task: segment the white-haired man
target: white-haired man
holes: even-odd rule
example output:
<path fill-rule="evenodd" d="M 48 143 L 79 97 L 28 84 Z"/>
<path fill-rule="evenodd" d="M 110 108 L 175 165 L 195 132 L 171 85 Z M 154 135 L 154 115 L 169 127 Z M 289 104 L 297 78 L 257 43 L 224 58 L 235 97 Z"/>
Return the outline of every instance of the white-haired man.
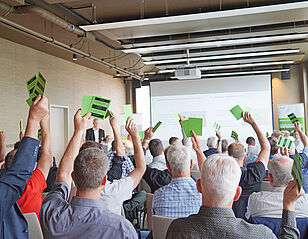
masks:
<path fill-rule="evenodd" d="M 249 197 L 246 215 L 247 220 L 251 217 L 264 217 L 281 218 L 282 214 L 283 202 L 283 192 L 287 185 L 292 179 L 291 171 L 292 171 L 293 160 L 286 156 L 279 156 L 274 158 L 268 166 L 269 177 L 270 183 L 273 188 L 271 191 L 263 191 L 256 193 L 252 193 L 250 197 Z M 308 194 L 304 194 L 295 204 L 295 211 L 297 217 L 308 217 Z"/>
<path fill-rule="evenodd" d="M 207 145 L 208 149 L 203 152 L 206 157 L 210 157 L 209 156 L 216 153 L 217 142 L 216 137 L 212 136 L 213 137 L 209 137 L 207 140 Z"/>
<path fill-rule="evenodd" d="M 195 181 L 190 177 L 190 170 L 193 165 L 190 152 L 188 148 L 184 146 L 170 146 L 167 152 L 167 166 L 172 175 L 172 179 L 169 184 L 155 191 L 152 206 L 153 214 L 162 216 L 171 217 L 185 217 L 198 212 L 201 205 L 201 194 L 198 192 Z"/>
<path fill-rule="evenodd" d="M 233 239 L 234 238 L 251 238 L 255 239 L 262 238 L 277 238 L 270 229 L 262 225 L 256 225 L 250 224 L 239 218 L 236 218 L 232 210 L 232 203 L 239 198 L 241 193 L 241 187 L 239 185 L 241 174 L 241 170 L 237 162 L 231 157 L 220 154 L 211 155 L 207 160 L 202 154 L 199 139 L 194 135 L 193 143 L 198 157 L 199 165 L 202 165 L 201 176 L 201 180 L 196 181 L 198 189 L 202 194 L 202 205 L 199 210 L 198 214 L 192 215 L 187 218 L 182 218 L 174 220 L 169 227 L 166 237 L 167 239 L 179 238 L 183 239 L 188 238 L 200 239 L 215 238 Z M 284 195 L 284 207 L 280 238 L 299 238 L 299 233 L 296 227 L 295 214 L 293 209 L 295 201 L 303 194 L 303 190 L 298 194 L 296 183 L 293 179 L 286 188 Z"/>

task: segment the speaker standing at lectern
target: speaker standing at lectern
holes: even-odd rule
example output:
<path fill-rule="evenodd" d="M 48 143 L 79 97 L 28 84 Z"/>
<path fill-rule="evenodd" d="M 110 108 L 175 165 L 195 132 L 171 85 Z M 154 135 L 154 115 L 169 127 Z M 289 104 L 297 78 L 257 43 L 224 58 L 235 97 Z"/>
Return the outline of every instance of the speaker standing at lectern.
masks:
<path fill-rule="evenodd" d="M 95 118 L 94 120 L 93 118 L 93 128 L 87 129 L 86 132 L 86 141 L 94 141 L 100 143 L 105 139 L 105 134 L 104 130 L 99 128 L 99 120 Z"/>

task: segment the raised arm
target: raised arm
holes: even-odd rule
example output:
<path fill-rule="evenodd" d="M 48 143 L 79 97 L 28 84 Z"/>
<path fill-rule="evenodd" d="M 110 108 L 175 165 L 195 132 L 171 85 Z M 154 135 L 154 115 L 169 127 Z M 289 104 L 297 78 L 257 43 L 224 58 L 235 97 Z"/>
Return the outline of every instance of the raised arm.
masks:
<path fill-rule="evenodd" d="M 91 114 L 89 113 L 83 117 L 81 117 L 81 109 L 78 109 L 74 117 L 74 133 L 67 147 L 59 165 L 59 167 L 57 173 L 56 182 L 64 182 L 68 185 L 70 186 L 72 181 L 71 174 L 73 170 L 73 164 L 75 159 L 79 152 L 80 147 L 80 143 L 82 139 L 84 130 L 86 129 L 87 122 L 89 121 L 90 117 Z"/>
<path fill-rule="evenodd" d="M 114 136 L 115 146 L 116 154 L 119 156 L 124 156 L 125 154 L 125 150 L 121 137 L 118 122 L 117 118 L 113 113 L 111 114 L 114 116 L 110 117 L 109 121 L 113 131 Z"/>
<path fill-rule="evenodd" d="M 222 139 L 220 131 L 217 130 L 216 133 L 217 138 L 218 138 L 216 151 L 220 153 L 222 152 L 222 141 L 221 137 Z"/>
<path fill-rule="evenodd" d="M 132 188 L 136 188 L 142 178 L 144 174 L 146 169 L 146 165 L 143 151 L 139 136 L 138 129 L 136 125 L 131 118 L 129 118 L 126 124 L 126 129 L 130 135 L 131 135 L 134 148 L 134 157 L 136 166 L 135 168 L 128 176 L 132 178 L 134 183 Z"/>
<path fill-rule="evenodd" d="M 188 138 L 185 133 L 183 128 L 182 127 L 181 122 L 188 119 L 186 118 L 188 117 L 183 116 L 179 114 L 179 119 L 180 117 L 179 124 L 180 122 L 181 131 L 183 139 L 183 145 L 189 148 L 192 148 L 192 141 L 188 139 Z"/>
<path fill-rule="evenodd" d="M 303 132 L 301 128 L 302 128 L 300 123 L 298 121 L 294 123 L 294 125 L 296 129 L 300 136 L 300 138 L 304 146 L 304 147 L 308 147 L 308 138 Z"/>
<path fill-rule="evenodd" d="M 148 147 L 150 141 L 153 137 L 154 135 L 153 131 L 153 127 L 149 127 L 149 128 L 145 130 L 145 136 L 143 140 L 142 141 L 142 147 L 146 150 Z"/>
<path fill-rule="evenodd" d="M 199 171 L 201 172 L 203 162 L 207 159 L 206 158 L 201 148 L 200 141 L 199 137 L 197 136 L 193 130 L 192 129 L 192 133 L 193 137 L 191 138 L 192 144 L 192 146 L 196 153 L 198 161 Z"/>
<path fill-rule="evenodd" d="M 15 161 L 10 168 L 0 179 L 0 211 L 3 212 L 7 211 L 16 201 L 21 195 L 23 191 L 28 179 L 31 177 L 36 161 L 39 144 L 39 141 L 36 139 L 40 120 L 45 117 L 48 112 L 48 101 L 46 97 L 41 98 L 41 96 L 38 96 L 30 108 L 26 127 L 25 136 L 22 140 L 18 150 L 14 157 Z"/>
<path fill-rule="evenodd" d="M 257 135 L 261 149 L 261 150 L 258 156 L 257 162 L 261 162 L 267 167 L 270 155 L 270 146 L 269 142 L 266 137 L 266 135 L 262 133 L 258 126 L 256 122 L 249 112 L 245 112 L 245 115 L 243 112 L 243 118 L 245 122 L 250 124 L 254 130 Z"/>
<path fill-rule="evenodd" d="M 4 162 L 6 154 L 6 143 L 5 139 L 6 137 L 5 132 L 1 131 L 0 132 L 0 163 L 3 162 Z"/>
<path fill-rule="evenodd" d="M 48 123 L 49 125 L 49 115 L 47 114 L 40 122 L 42 137 L 41 145 L 42 149 L 42 153 L 37 165 L 37 167 L 44 175 L 44 176 L 46 180 L 50 169 L 52 165 L 53 158 L 51 146 L 51 140 L 49 128 Z"/>

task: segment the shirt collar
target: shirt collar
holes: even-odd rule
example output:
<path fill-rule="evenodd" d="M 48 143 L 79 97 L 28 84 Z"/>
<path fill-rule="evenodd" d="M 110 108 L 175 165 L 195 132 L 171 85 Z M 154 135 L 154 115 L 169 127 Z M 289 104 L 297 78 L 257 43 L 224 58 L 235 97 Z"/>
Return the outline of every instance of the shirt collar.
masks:
<path fill-rule="evenodd" d="M 172 178 L 171 182 L 178 182 L 191 181 L 191 180 L 194 181 L 191 177 L 179 177 L 175 178 Z"/>
<path fill-rule="evenodd" d="M 161 155 L 159 155 L 153 158 L 153 162 L 154 160 L 157 161 L 164 161 L 165 163 L 165 157 L 162 153 Z"/>
<path fill-rule="evenodd" d="M 214 217 L 235 218 L 235 215 L 232 209 L 230 208 L 223 208 L 213 207 L 201 206 L 198 214 L 203 215 L 207 217 Z"/>
<path fill-rule="evenodd" d="M 270 191 L 275 192 L 283 192 L 286 187 L 284 186 L 282 187 L 272 187 L 274 188 Z"/>
<path fill-rule="evenodd" d="M 101 208 L 105 209 L 105 207 L 102 200 L 98 199 L 92 199 L 86 198 L 75 196 L 72 199 L 71 204 L 74 205 L 88 207 L 92 207 Z"/>

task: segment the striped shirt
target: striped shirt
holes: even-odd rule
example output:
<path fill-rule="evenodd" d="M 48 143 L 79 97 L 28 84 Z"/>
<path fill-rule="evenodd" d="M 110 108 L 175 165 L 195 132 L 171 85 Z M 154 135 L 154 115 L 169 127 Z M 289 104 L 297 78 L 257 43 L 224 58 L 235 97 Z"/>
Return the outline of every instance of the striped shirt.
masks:
<path fill-rule="evenodd" d="M 123 177 L 127 177 L 128 176 L 130 172 L 132 172 L 135 168 L 131 160 L 128 156 L 125 155 L 124 157 L 125 159 L 122 164 L 122 175 Z M 112 160 L 116 154 L 114 150 L 113 152 L 111 152 L 107 154 L 109 161 L 109 170 L 112 166 Z"/>

